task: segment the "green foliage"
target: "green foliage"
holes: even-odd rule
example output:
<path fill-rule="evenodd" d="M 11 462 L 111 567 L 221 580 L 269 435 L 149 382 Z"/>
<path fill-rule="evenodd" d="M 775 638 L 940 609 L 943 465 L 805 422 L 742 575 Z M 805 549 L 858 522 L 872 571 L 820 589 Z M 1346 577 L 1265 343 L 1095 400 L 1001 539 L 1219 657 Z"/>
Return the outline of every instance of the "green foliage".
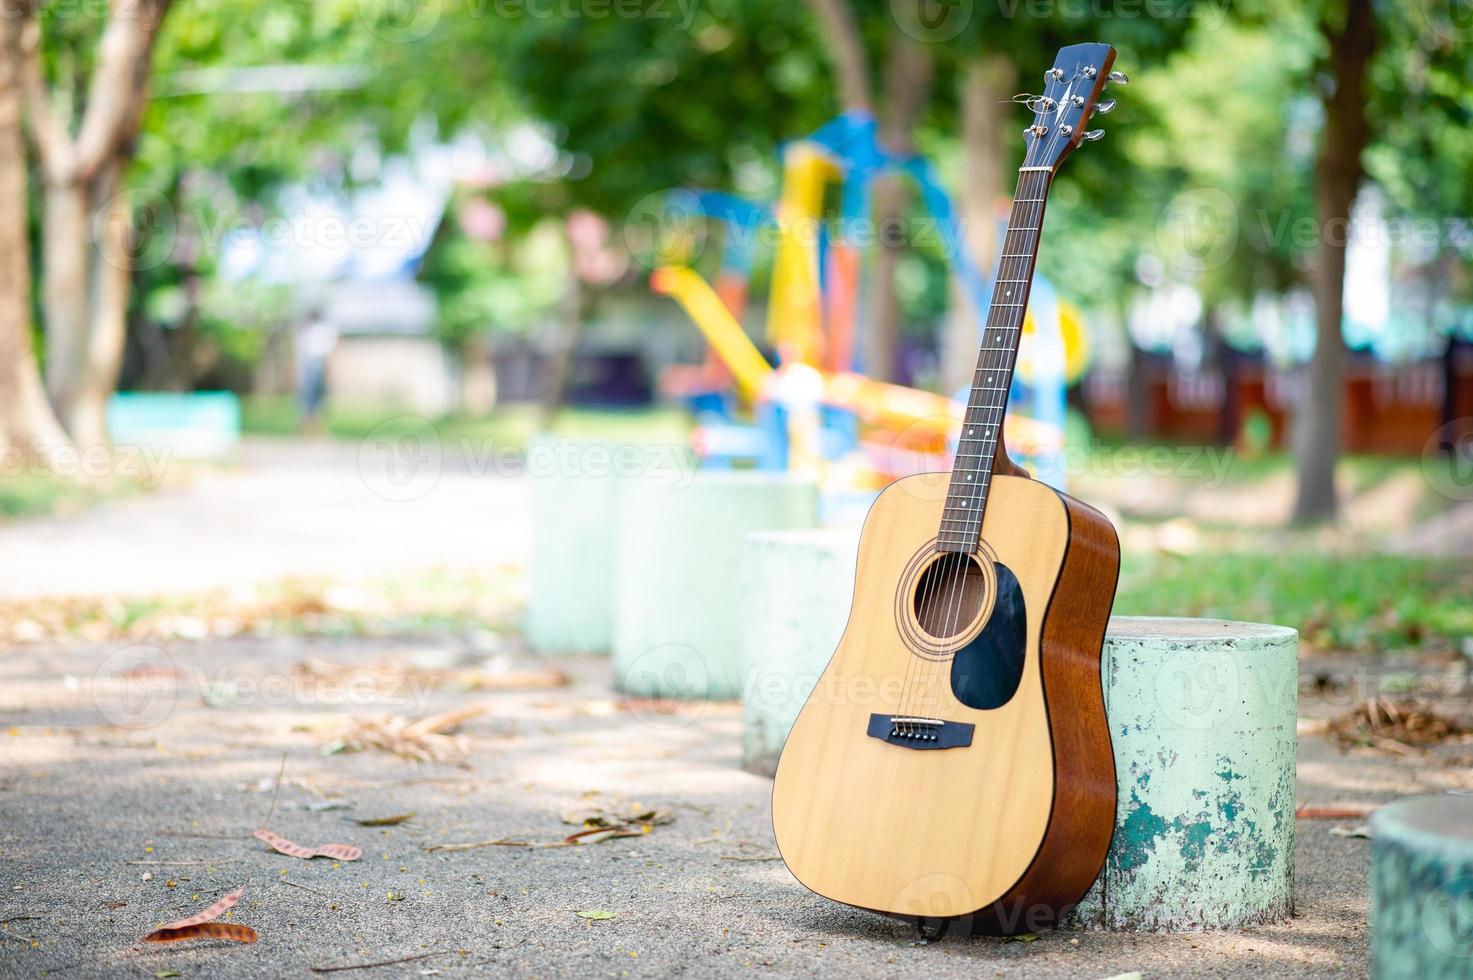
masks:
<path fill-rule="evenodd" d="M 1410 647 L 1454 648 L 1473 633 L 1473 609 L 1466 600 L 1467 581 L 1473 580 L 1473 562 L 1360 554 L 1286 553 L 1211 553 L 1183 556 L 1130 552 L 1126 556 L 1115 606 L 1116 615 L 1199 616 L 1275 623 L 1298 628 L 1306 644 L 1322 649 L 1387 653 Z"/>
<path fill-rule="evenodd" d="M 438 327 L 441 338 L 457 348 L 475 336 L 493 332 L 527 332 L 545 322 L 569 287 L 566 248 L 561 232 L 552 222 L 544 223 L 526 236 L 489 242 L 468 236 L 451 212 L 421 271 L 421 280 L 434 289 L 438 299 Z"/>

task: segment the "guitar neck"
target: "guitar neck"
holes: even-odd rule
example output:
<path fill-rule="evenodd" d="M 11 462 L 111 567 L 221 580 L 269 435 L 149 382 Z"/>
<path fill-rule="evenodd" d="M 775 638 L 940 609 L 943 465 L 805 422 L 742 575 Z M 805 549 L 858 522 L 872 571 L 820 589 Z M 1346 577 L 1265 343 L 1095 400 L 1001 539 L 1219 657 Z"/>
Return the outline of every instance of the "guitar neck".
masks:
<path fill-rule="evenodd" d="M 939 551 L 970 553 L 978 547 L 988 490 L 1003 434 L 1003 423 L 1034 272 L 1047 194 L 1053 177 L 1050 167 L 1022 167 L 997 270 L 997 276 L 961 431 L 937 543 Z"/>

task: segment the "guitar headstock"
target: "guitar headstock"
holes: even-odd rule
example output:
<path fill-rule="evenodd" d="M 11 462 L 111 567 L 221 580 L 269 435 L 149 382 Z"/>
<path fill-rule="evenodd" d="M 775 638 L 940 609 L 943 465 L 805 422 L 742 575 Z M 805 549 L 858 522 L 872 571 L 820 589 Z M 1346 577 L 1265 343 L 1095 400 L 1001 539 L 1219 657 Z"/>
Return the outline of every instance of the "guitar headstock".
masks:
<path fill-rule="evenodd" d="M 1129 80 L 1123 72 L 1111 71 L 1117 53 L 1111 45 L 1100 43 L 1085 43 L 1064 47 L 1058 53 L 1052 67 L 1045 73 L 1045 93 L 1030 98 L 1028 104 L 1035 114 L 1034 122 L 1025 132 L 1027 151 L 1023 166 L 1027 168 L 1042 168 L 1055 171 L 1067 156 L 1084 141 L 1094 141 L 1103 137 L 1104 130 L 1085 131 L 1094 114 L 1106 114 L 1114 108 L 1114 99 L 1099 101 L 1107 83 L 1125 84 Z"/>

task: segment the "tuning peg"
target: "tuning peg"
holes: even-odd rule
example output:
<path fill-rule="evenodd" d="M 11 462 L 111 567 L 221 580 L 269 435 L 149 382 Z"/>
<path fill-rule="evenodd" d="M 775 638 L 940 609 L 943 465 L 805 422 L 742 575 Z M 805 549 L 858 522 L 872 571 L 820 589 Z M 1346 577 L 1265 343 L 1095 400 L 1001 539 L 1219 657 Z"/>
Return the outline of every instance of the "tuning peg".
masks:
<path fill-rule="evenodd" d="M 1095 113 L 1100 115 L 1107 114 L 1115 108 L 1117 104 L 1116 100 L 1110 99 L 1098 103 L 1094 111 Z"/>
<path fill-rule="evenodd" d="M 1113 70 L 1109 74 L 1108 81 L 1124 85 L 1129 83 L 1129 78 L 1127 74 L 1121 71 Z"/>
<path fill-rule="evenodd" d="M 1105 131 L 1102 129 L 1088 131 L 1083 135 L 1082 140 L 1089 142 L 1094 142 L 1102 139 L 1105 135 Z"/>

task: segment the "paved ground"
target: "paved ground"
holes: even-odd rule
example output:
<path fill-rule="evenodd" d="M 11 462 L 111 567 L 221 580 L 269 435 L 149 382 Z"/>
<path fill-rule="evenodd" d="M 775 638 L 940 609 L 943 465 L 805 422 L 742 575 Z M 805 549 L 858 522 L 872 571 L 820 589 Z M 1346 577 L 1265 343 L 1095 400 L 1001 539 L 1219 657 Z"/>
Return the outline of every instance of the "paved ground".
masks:
<path fill-rule="evenodd" d="M 272 581 L 289 576 L 359 577 L 393 575 L 439 564 L 471 569 L 524 560 L 530 541 L 530 499 L 524 479 L 482 477 L 492 461 L 461 458 L 457 452 L 414 453 L 391 444 L 247 440 L 237 469 L 197 471 L 187 484 L 101 506 L 71 517 L 0 524 L 0 601 L 48 596 L 149 596 Z"/>
<path fill-rule="evenodd" d="M 347 641 L 276 636 L 163 644 L 159 647 L 33 643 L 0 650 L 0 976 L 307 976 L 309 969 L 430 956 L 349 975 L 722 976 L 741 974 L 1107 977 L 1136 970 L 1147 976 L 1366 975 L 1368 841 L 1331 835 L 1335 822 L 1299 821 L 1294 920 L 1245 931 L 1166 936 L 1057 932 L 1028 943 L 972 936 L 919 945 L 906 925 L 818 899 L 796 884 L 775 856 L 768 818 L 769 781 L 739 770 L 736 707 L 716 704 L 671 713 L 613 697 L 605 661 L 570 661 L 568 686 L 497 691 L 513 671 L 540 665 L 489 651 L 485 637 Z M 0 528 L 0 598 L 136 586 L 198 588 L 237 576 L 348 575 L 415 564 L 517 560 L 526 547 L 525 492 L 517 480 L 492 481 L 448 473 L 419 501 L 395 502 L 365 488 L 352 457 L 295 459 L 287 449 L 261 448 L 253 469 L 162 497 L 105 507 L 75 519 Z M 1412 793 L 1473 786 L 1469 765 L 1412 765 L 1393 755 L 1345 755 L 1316 734 L 1300 737 L 1299 801 L 1372 804 Z M 349 719 L 393 713 L 416 717 L 469 704 L 486 710 L 465 724 L 463 757 L 417 764 L 378 751 L 323 753 Z M 551 843 L 576 830 L 559 819 L 570 809 L 622 798 L 674 814 L 647 835 L 564 849 L 496 845 L 448 852 L 431 846 L 505 838 Z M 207 941 L 164 948 L 136 944 L 156 924 L 190 914 L 240 884 L 248 891 L 230 920 L 259 930 L 256 946 Z M 288 766 L 271 827 L 301 844 L 352 843 L 365 849 L 359 862 L 300 861 L 269 851 L 250 834 L 265 819 L 283 752 Z M 402 825 L 372 828 L 352 820 L 414 812 Z M 1341 707 L 1319 700 L 1301 710 L 1324 717 Z M 151 563 L 128 562 L 139 546 L 153 546 Z"/>
<path fill-rule="evenodd" d="M 152 654 L 152 673 L 133 672 L 132 701 L 111 683 L 113 647 L 24 647 L 0 658 L 0 772 L 0 975 L 302 975 L 308 967 L 364 963 L 448 950 L 426 960 L 380 968 L 378 976 L 501 970 L 532 975 L 725 976 L 750 970 L 840 976 L 915 974 L 1105 977 L 1137 969 L 1147 976 L 1364 975 L 1366 967 L 1367 841 L 1331 836 L 1335 823 L 1298 822 L 1296 917 L 1290 923 L 1246 931 L 1170 936 L 1053 932 L 1029 944 L 977 937 L 918 946 L 905 925 L 814 898 L 795 883 L 775 857 L 766 808 L 770 783 L 737 767 L 738 713 L 732 705 L 699 706 L 673 715 L 610 697 L 607 664 L 572 661 L 569 686 L 516 692 L 456 691 L 479 672 L 485 655 L 456 646 L 279 639 L 173 645 Z M 1300 801 L 1372 803 L 1409 793 L 1472 785 L 1467 768 L 1412 767 L 1393 757 L 1347 757 L 1315 735 L 1300 747 Z M 412 763 L 378 752 L 321 754 L 346 717 L 402 711 L 415 716 L 469 703 L 488 710 L 467 724 L 464 762 Z M 429 852 L 432 845 L 501 839 L 555 841 L 574 830 L 559 817 L 579 805 L 622 798 L 672 812 L 675 820 L 641 837 L 568 848 L 493 847 Z M 248 895 L 232 919 L 260 930 L 255 947 L 208 941 L 187 947 L 138 947 L 135 942 L 158 923 L 189 914 L 240 884 Z M 300 861 L 271 852 L 249 835 L 265 818 L 282 752 L 289 761 L 272 828 L 303 844 L 352 843 L 366 849 L 360 862 Z M 415 817 L 397 827 L 367 828 L 350 821 L 414 811 Z M 328 671 L 331 663 L 375 670 L 345 677 Z M 577 911 L 613 911 L 611 920 L 584 920 Z"/>

